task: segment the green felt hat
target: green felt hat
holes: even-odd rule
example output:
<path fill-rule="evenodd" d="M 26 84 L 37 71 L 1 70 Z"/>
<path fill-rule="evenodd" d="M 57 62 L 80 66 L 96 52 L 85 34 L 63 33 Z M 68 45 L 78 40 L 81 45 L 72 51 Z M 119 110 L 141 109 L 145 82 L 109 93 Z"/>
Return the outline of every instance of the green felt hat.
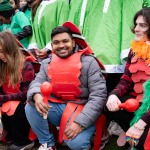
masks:
<path fill-rule="evenodd" d="M 0 11 L 6 11 L 12 9 L 12 6 L 10 2 L 8 1 L 10 0 L 0 0 Z"/>

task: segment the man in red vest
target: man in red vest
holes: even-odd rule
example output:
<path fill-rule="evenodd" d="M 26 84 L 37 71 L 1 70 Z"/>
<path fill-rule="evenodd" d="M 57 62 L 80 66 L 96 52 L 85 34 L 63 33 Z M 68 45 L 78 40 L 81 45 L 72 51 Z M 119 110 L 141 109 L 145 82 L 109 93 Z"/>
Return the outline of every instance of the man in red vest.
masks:
<path fill-rule="evenodd" d="M 30 85 L 28 92 L 28 102 L 29 102 L 26 106 L 26 112 L 27 118 L 33 130 L 36 134 L 41 145 L 38 150 L 56 150 L 54 136 L 53 134 L 49 132 L 49 123 L 55 126 L 60 126 L 59 137 L 60 142 L 64 141 L 70 149 L 77 150 L 89 150 L 91 147 L 90 140 L 92 136 L 95 131 L 95 123 L 98 118 L 102 112 L 106 99 L 107 92 L 106 91 L 106 86 L 105 79 L 102 74 L 102 70 L 94 56 L 90 53 L 93 52 L 83 38 L 79 30 L 75 25 L 70 22 L 66 22 L 61 26 L 54 28 L 51 34 L 52 44 L 53 49 L 50 58 L 43 60 L 40 70 L 35 79 Z M 48 96 L 48 104 L 44 103 L 45 95 L 41 91 L 41 84 L 46 81 L 50 82 L 52 86 L 52 92 Z M 42 118 L 46 114 L 48 118 Z"/>

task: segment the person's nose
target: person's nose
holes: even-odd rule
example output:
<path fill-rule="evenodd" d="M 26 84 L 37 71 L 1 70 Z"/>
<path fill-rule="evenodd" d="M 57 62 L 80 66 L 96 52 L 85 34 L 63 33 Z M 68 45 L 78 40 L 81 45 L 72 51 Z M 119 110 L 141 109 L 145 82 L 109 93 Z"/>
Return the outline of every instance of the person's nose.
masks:
<path fill-rule="evenodd" d="M 64 47 L 64 43 L 62 42 L 59 43 L 59 48 L 63 48 Z"/>
<path fill-rule="evenodd" d="M 136 25 L 134 29 L 135 32 L 139 31 L 140 27 L 139 29 L 139 25 Z"/>

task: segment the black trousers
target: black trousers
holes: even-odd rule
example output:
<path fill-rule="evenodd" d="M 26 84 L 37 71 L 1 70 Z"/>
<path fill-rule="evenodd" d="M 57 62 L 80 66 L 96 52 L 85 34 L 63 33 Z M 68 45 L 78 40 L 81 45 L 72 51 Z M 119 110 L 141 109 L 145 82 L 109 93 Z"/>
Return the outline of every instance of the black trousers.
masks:
<path fill-rule="evenodd" d="M 108 120 L 111 120 L 109 121 L 113 120 L 119 124 L 120 126 L 124 131 L 125 132 L 129 129 L 131 120 L 133 119 L 134 115 L 134 113 L 130 112 L 125 111 L 127 110 L 120 110 L 116 112 L 111 112 L 106 108 L 104 113 L 107 119 L 108 117 Z M 148 133 L 149 127 L 146 127 L 144 131 L 144 132 L 139 140 L 139 142 L 137 146 L 135 147 L 140 150 L 144 150 L 144 148 L 143 148 L 146 137 Z M 134 97 L 132 96 L 127 96 L 125 97 L 124 97 L 120 100 L 123 102 L 128 99 Z"/>
<path fill-rule="evenodd" d="M 4 128 L 8 133 L 8 134 L 14 141 L 13 145 L 14 144 L 15 144 L 19 146 L 28 144 L 30 141 L 28 137 L 29 137 L 30 126 L 27 120 L 25 113 L 25 108 L 24 110 L 25 104 L 26 103 L 20 102 L 20 103 L 17 108 L 14 114 L 15 115 L 9 116 L 7 114 L 3 114 L 2 116 L 2 120 Z"/>

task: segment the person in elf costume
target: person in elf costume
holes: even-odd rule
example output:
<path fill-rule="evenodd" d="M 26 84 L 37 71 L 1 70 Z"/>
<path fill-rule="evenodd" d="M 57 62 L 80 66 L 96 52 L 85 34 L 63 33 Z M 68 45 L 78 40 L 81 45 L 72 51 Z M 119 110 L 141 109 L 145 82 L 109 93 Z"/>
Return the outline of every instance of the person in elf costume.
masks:
<path fill-rule="evenodd" d="M 87 44 L 82 37 L 81 33 L 77 27 L 73 23 L 69 22 L 65 22 L 62 26 L 59 26 L 53 29 L 51 34 L 52 44 L 51 42 L 53 51 L 49 58 L 44 60 L 42 63 L 40 71 L 37 75 L 35 79 L 31 84 L 28 91 L 28 100 L 29 104 L 27 104 L 25 109 L 28 120 L 33 130 L 36 134 L 41 144 L 38 150 L 49 150 L 47 149 L 56 150 L 55 143 L 53 134 L 49 132 L 48 122 L 49 123 L 55 126 L 60 126 L 59 137 L 59 141 L 63 141 L 67 144 L 70 149 L 77 150 L 89 150 L 91 147 L 90 141 L 91 137 L 95 131 L 95 123 L 102 112 L 106 99 L 107 92 L 105 79 L 102 74 L 102 71 L 96 60 L 91 54 L 91 49 Z M 46 81 L 50 82 L 52 86 L 52 92 L 49 96 L 48 106 L 43 101 L 44 94 L 43 96 L 40 89 L 43 82 Z M 42 116 L 46 113 L 49 116 L 44 120 Z"/>
<path fill-rule="evenodd" d="M 43 59 L 46 58 L 51 51 L 51 47 L 50 42 L 51 40 L 49 35 L 54 27 L 60 25 L 68 19 L 69 7 L 69 1 L 65 0 L 34 0 L 31 7 L 32 20 L 31 21 L 33 32 L 32 37 L 31 35 L 30 43 L 28 47 L 29 51 L 35 52 L 35 54 L 39 59 L 40 62 L 42 58 Z"/>
<path fill-rule="evenodd" d="M 128 143 L 136 149 L 143 150 L 143 149 L 148 150 L 150 149 L 149 143 L 146 142 L 150 140 L 145 139 L 150 138 L 150 136 L 148 133 L 150 125 L 150 113 L 146 113 L 142 115 L 139 116 L 138 120 L 130 121 L 132 120 L 134 116 L 134 112 L 129 112 L 125 110 L 120 110 L 119 105 L 123 102 L 127 101 L 128 99 L 133 98 L 135 99 L 141 104 L 143 97 L 143 83 L 145 83 L 150 77 L 149 73 L 150 69 L 149 65 L 150 63 L 150 8 L 143 8 L 136 13 L 133 20 L 134 25 L 132 29 L 133 33 L 135 34 L 135 38 L 131 44 L 131 48 L 129 53 L 127 62 L 124 73 L 115 89 L 111 92 L 110 93 L 106 105 L 108 109 L 106 113 L 110 118 L 118 123 L 126 133 Z M 130 123 L 131 121 L 131 126 L 130 127 Z"/>
<path fill-rule="evenodd" d="M 71 0 L 70 4 L 70 8 L 68 20 L 75 23 L 80 29 L 83 35 L 86 39 L 95 54 L 101 61 L 105 66 L 107 73 L 111 74 L 112 78 L 115 74 L 120 74 L 124 72 L 124 64 L 128 55 L 129 50 L 129 46 L 134 36 L 135 35 L 130 32 L 130 28 L 132 24 L 132 19 L 137 11 L 142 8 L 142 4 L 146 1 L 144 0 L 89 0 L 78 0 L 78 2 L 75 0 Z M 146 0 L 148 4 L 150 4 L 150 0 Z M 115 77 L 112 79 L 116 79 Z"/>
<path fill-rule="evenodd" d="M 25 14 L 31 23 L 31 6 L 33 2 L 33 0 L 26 0 L 25 4 L 24 5 L 20 5 L 20 6 L 19 10 L 25 13 Z M 24 0 L 20 0 L 20 2 L 22 1 Z"/>
<path fill-rule="evenodd" d="M 30 22 L 24 13 L 22 12 L 17 9 L 13 8 L 10 2 L 8 1 L 10 0 L 1 0 L 0 3 L 0 15 L 1 25 L 3 24 L 7 25 L 5 24 L 9 25 L 7 26 L 7 30 L 10 30 L 15 36 L 22 44 L 25 48 L 27 48 L 29 43 L 29 38 L 32 34 L 32 28 Z M 4 27 L 3 29 L 5 29 Z"/>
<path fill-rule="evenodd" d="M 30 126 L 25 115 L 25 110 L 24 110 L 26 98 L 28 87 L 30 83 L 34 78 L 34 70 L 32 65 L 28 60 L 27 62 L 24 56 L 21 52 L 17 44 L 16 39 L 9 31 L 2 31 L 4 32 L 0 32 L 0 104 L 2 116 L 2 121 L 4 125 L 4 128 L 8 133 L 5 139 L 10 141 L 10 139 L 12 143 L 8 149 L 9 150 L 14 150 L 27 149 L 33 147 L 34 143 L 34 142 L 30 141 L 28 137 L 29 136 Z"/>

